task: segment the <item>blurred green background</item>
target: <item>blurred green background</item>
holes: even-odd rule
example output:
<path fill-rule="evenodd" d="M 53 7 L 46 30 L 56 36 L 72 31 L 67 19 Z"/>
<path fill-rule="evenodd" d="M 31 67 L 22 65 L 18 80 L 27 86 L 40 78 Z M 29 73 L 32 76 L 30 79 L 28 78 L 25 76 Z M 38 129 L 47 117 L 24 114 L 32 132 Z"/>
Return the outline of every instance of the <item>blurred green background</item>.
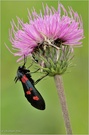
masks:
<path fill-rule="evenodd" d="M 23 89 L 20 82 L 19 81 L 16 85 L 13 80 L 16 74 L 16 70 L 19 65 L 20 64 L 16 63 L 17 57 L 14 57 L 6 48 L 4 44 L 5 43 L 10 47 L 11 47 L 11 43 L 9 41 L 9 28 L 11 28 L 10 22 L 12 18 L 17 22 L 16 16 L 23 18 L 24 22 L 28 22 L 28 20 L 27 15 L 28 17 L 27 7 L 30 11 L 34 7 L 38 13 L 42 8 L 42 2 L 40 1 L 1 1 L 1 130 L 2 134 L 65 134 L 65 129 L 62 114 L 61 108 L 58 97 L 57 92 L 53 78 L 49 77 L 46 78 L 37 84 L 36 87 L 42 95 L 44 97 L 46 104 L 46 110 L 42 111 L 36 109 L 31 106 L 27 101 L 24 96 Z M 65 7 L 67 10 L 69 5 L 70 6 L 74 9 L 73 10 L 78 12 L 82 17 L 84 24 L 84 33 L 85 37 L 83 41 L 83 47 L 77 48 L 75 48 L 75 56 L 73 62 L 76 66 L 72 68 L 69 69 L 70 73 L 65 73 L 63 76 L 63 80 L 67 101 L 73 132 L 75 134 L 88 134 L 88 71 L 88 35 L 88 2 L 86 1 L 61 1 L 61 2 Z M 56 1 L 43 1 L 44 4 L 48 4 L 49 6 L 53 6 L 57 9 L 58 2 Z M 38 74 L 34 74 L 33 77 L 35 81 L 39 76 Z M 34 69 L 31 70 L 34 71 Z"/>

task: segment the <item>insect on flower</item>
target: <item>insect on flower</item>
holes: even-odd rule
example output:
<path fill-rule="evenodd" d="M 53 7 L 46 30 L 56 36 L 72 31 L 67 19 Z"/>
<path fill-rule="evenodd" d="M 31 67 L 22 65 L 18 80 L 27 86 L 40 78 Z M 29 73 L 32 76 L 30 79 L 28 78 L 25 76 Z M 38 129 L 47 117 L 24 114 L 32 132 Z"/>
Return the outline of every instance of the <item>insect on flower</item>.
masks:
<path fill-rule="evenodd" d="M 81 16 L 70 7 L 68 7 L 68 12 L 63 5 L 59 2 L 58 4 L 58 8 L 56 10 L 53 6 L 49 7 L 48 5 L 44 6 L 43 4 L 43 11 L 40 11 L 40 13 L 37 13 L 34 8 L 32 12 L 28 11 L 28 16 L 29 22 L 24 23 L 21 19 L 17 17 L 18 24 L 17 22 L 17 26 L 13 19 L 11 23 L 11 28 L 9 32 L 9 38 L 12 45 L 12 50 L 7 46 L 6 46 L 9 51 L 15 56 L 19 56 L 18 62 L 23 59 L 24 59 L 24 63 L 22 66 L 18 67 L 17 74 L 18 75 L 14 78 L 16 83 L 19 79 L 21 81 L 24 90 L 25 96 L 32 106 L 38 109 L 43 110 L 45 109 L 45 102 L 43 98 L 36 88 L 35 89 L 35 84 L 36 84 L 42 79 L 48 75 L 54 77 L 58 91 L 58 94 L 62 108 L 63 115 L 65 123 L 66 131 L 67 134 L 71 134 L 72 135 L 72 131 L 70 122 L 68 114 L 68 110 L 66 105 L 66 101 L 63 86 L 62 87 L 61 75 L 63 74 L 68 70 L 66 69 L 72 66 L 72 62 L 71 61 L 74 56 L 74 47 L 81 46 L 82 42 L 82 40 L 84 37 L 84 33 L 83 24 Z M 31 76 L 31 72 L 25 66 L 26 62 L 24 57 L 28 57 L 29 55 L 36 63 L 41 72 L 46 74 L 35 82 L 34 81 Z"/>
<path fill-rule="evenodd" d="M 35 87 L 36 84 L 41 80 L 49 74 L 47 74 L 45 75 L 39 79 L 35 82 L 34 81 L 31 76 L 30 71 L 31 70 L 26 69 L 25 65 L 26 63 L 25 56 L 24 59 L 24 64 L 23 65 L 18 67 L 17 74 L 17 75 L 14 80 L 16 83 L 19 79 L 21 81 L 24 91 L 25 96 L 29 103 L 31 103 L 32 106 L 40 110 L 44 110 L 45 108 L 45 102 L 43 98 L 36 88 Z M 38 70 L 34 72 L 34 73 L 38 71 L 39 69 Z"/>

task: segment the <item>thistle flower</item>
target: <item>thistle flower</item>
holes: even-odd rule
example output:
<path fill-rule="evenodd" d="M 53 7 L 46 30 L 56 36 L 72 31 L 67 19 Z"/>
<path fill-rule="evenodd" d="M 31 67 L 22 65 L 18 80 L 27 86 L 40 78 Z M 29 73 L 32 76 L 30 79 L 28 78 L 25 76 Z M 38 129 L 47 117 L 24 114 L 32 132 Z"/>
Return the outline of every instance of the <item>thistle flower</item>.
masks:
<path fill-rule="evenodd" d="M 12 43 L 12 48 L 16 50 L 16 52 L 12 54 L 14 54 L 16 56 L 20 56 L 20 58 L 19 60 L 23 59 L 24 54 L 26 56 L 31 55 L 34 51 L 35 48 L 42 44 L 48 44 L 51 46 L 53 46 L 53 44 L 57 44 L 54 46 L 60 46 L 60 43 L 65 46 L 66 45 L 71 46 L 69 47 L 78 46 L 82 43 L 81 40 L 84 37 L 83 32 L 83 26 L 81 16 L 78 15 L 76 11 L 75 13 L 70 6 L 69 11 L 68 13 L 62 4 L 58 4 L 58 9 L 56 10 L 52 7 L 49 8 L 46 4 L 46 7 L 43 6 L 43 11 L 44 11 L 43 16 L 41 11 L 40 10 L 40 14 L 37 14 L 35 10 L 35 9 L 31 12 L 33 13 L 27 12 L 29 13 L 28 20 L 29 18 L 29 23 L 25 23 L 21 20 L 18 18 L 17 17 L 18 23 L 17 27 L 13 20 L 11 23 L 11 25 L 12 27 L 9 34 L 10 38 L 10 42 Z M 63 11 L 63 15 L 62 13 Z"/>

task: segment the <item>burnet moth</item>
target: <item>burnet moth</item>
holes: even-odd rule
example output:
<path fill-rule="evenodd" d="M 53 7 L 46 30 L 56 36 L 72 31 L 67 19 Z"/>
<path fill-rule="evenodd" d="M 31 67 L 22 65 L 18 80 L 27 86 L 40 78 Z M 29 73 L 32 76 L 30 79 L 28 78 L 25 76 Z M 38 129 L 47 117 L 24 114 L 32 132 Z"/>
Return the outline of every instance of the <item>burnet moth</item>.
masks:
<path fill-rule="evenodd" d="M 44 110 L 45 108 L 45 102 L 43 98 L 36 88 L 35 87 L 36 84 L 41 80 L 48 75 L 49 74 L 47 74 L 39 79 L 35 82 L 34 81 L 31 76 L 31 74 L 30 70 L 26 69 L 25 65 L 26 63 L 25 56 L 24 58 L 24 64 L 23 65 L 18 67 L 17 71 L 17 75 L 14 80 L 15 82 L 16 83 L 19 79 L 21 81 L 24 91 L 25 96 L 29 103 L 31 103 L 32 106 L 40 110 Z M 35 72 L 37 72 L 36 70 Z"/>

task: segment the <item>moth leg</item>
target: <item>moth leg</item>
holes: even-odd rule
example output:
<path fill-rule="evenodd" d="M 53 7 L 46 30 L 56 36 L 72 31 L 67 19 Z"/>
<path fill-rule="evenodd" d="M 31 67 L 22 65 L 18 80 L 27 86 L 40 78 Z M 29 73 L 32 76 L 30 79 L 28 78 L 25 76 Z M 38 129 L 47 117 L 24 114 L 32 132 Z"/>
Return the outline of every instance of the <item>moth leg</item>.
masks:
<path fill-rule="evenodd" d="M 35 83 L 34 81 L 34 85 L 35 85 L 44 78 L 49 74 L 47 72 L 47 74 L 38 79 Z"/>
<path fill-rule="evenodd" d="M 15 84 L 18 80 L 18 77 L 17 76 L 14 78 Z"/>
<path fill-rule="evenodd" d="M 40 70 L 40 68 L 35 71 L 33 72 L 29 72 L 31 73 L 35 73 Z"/>

